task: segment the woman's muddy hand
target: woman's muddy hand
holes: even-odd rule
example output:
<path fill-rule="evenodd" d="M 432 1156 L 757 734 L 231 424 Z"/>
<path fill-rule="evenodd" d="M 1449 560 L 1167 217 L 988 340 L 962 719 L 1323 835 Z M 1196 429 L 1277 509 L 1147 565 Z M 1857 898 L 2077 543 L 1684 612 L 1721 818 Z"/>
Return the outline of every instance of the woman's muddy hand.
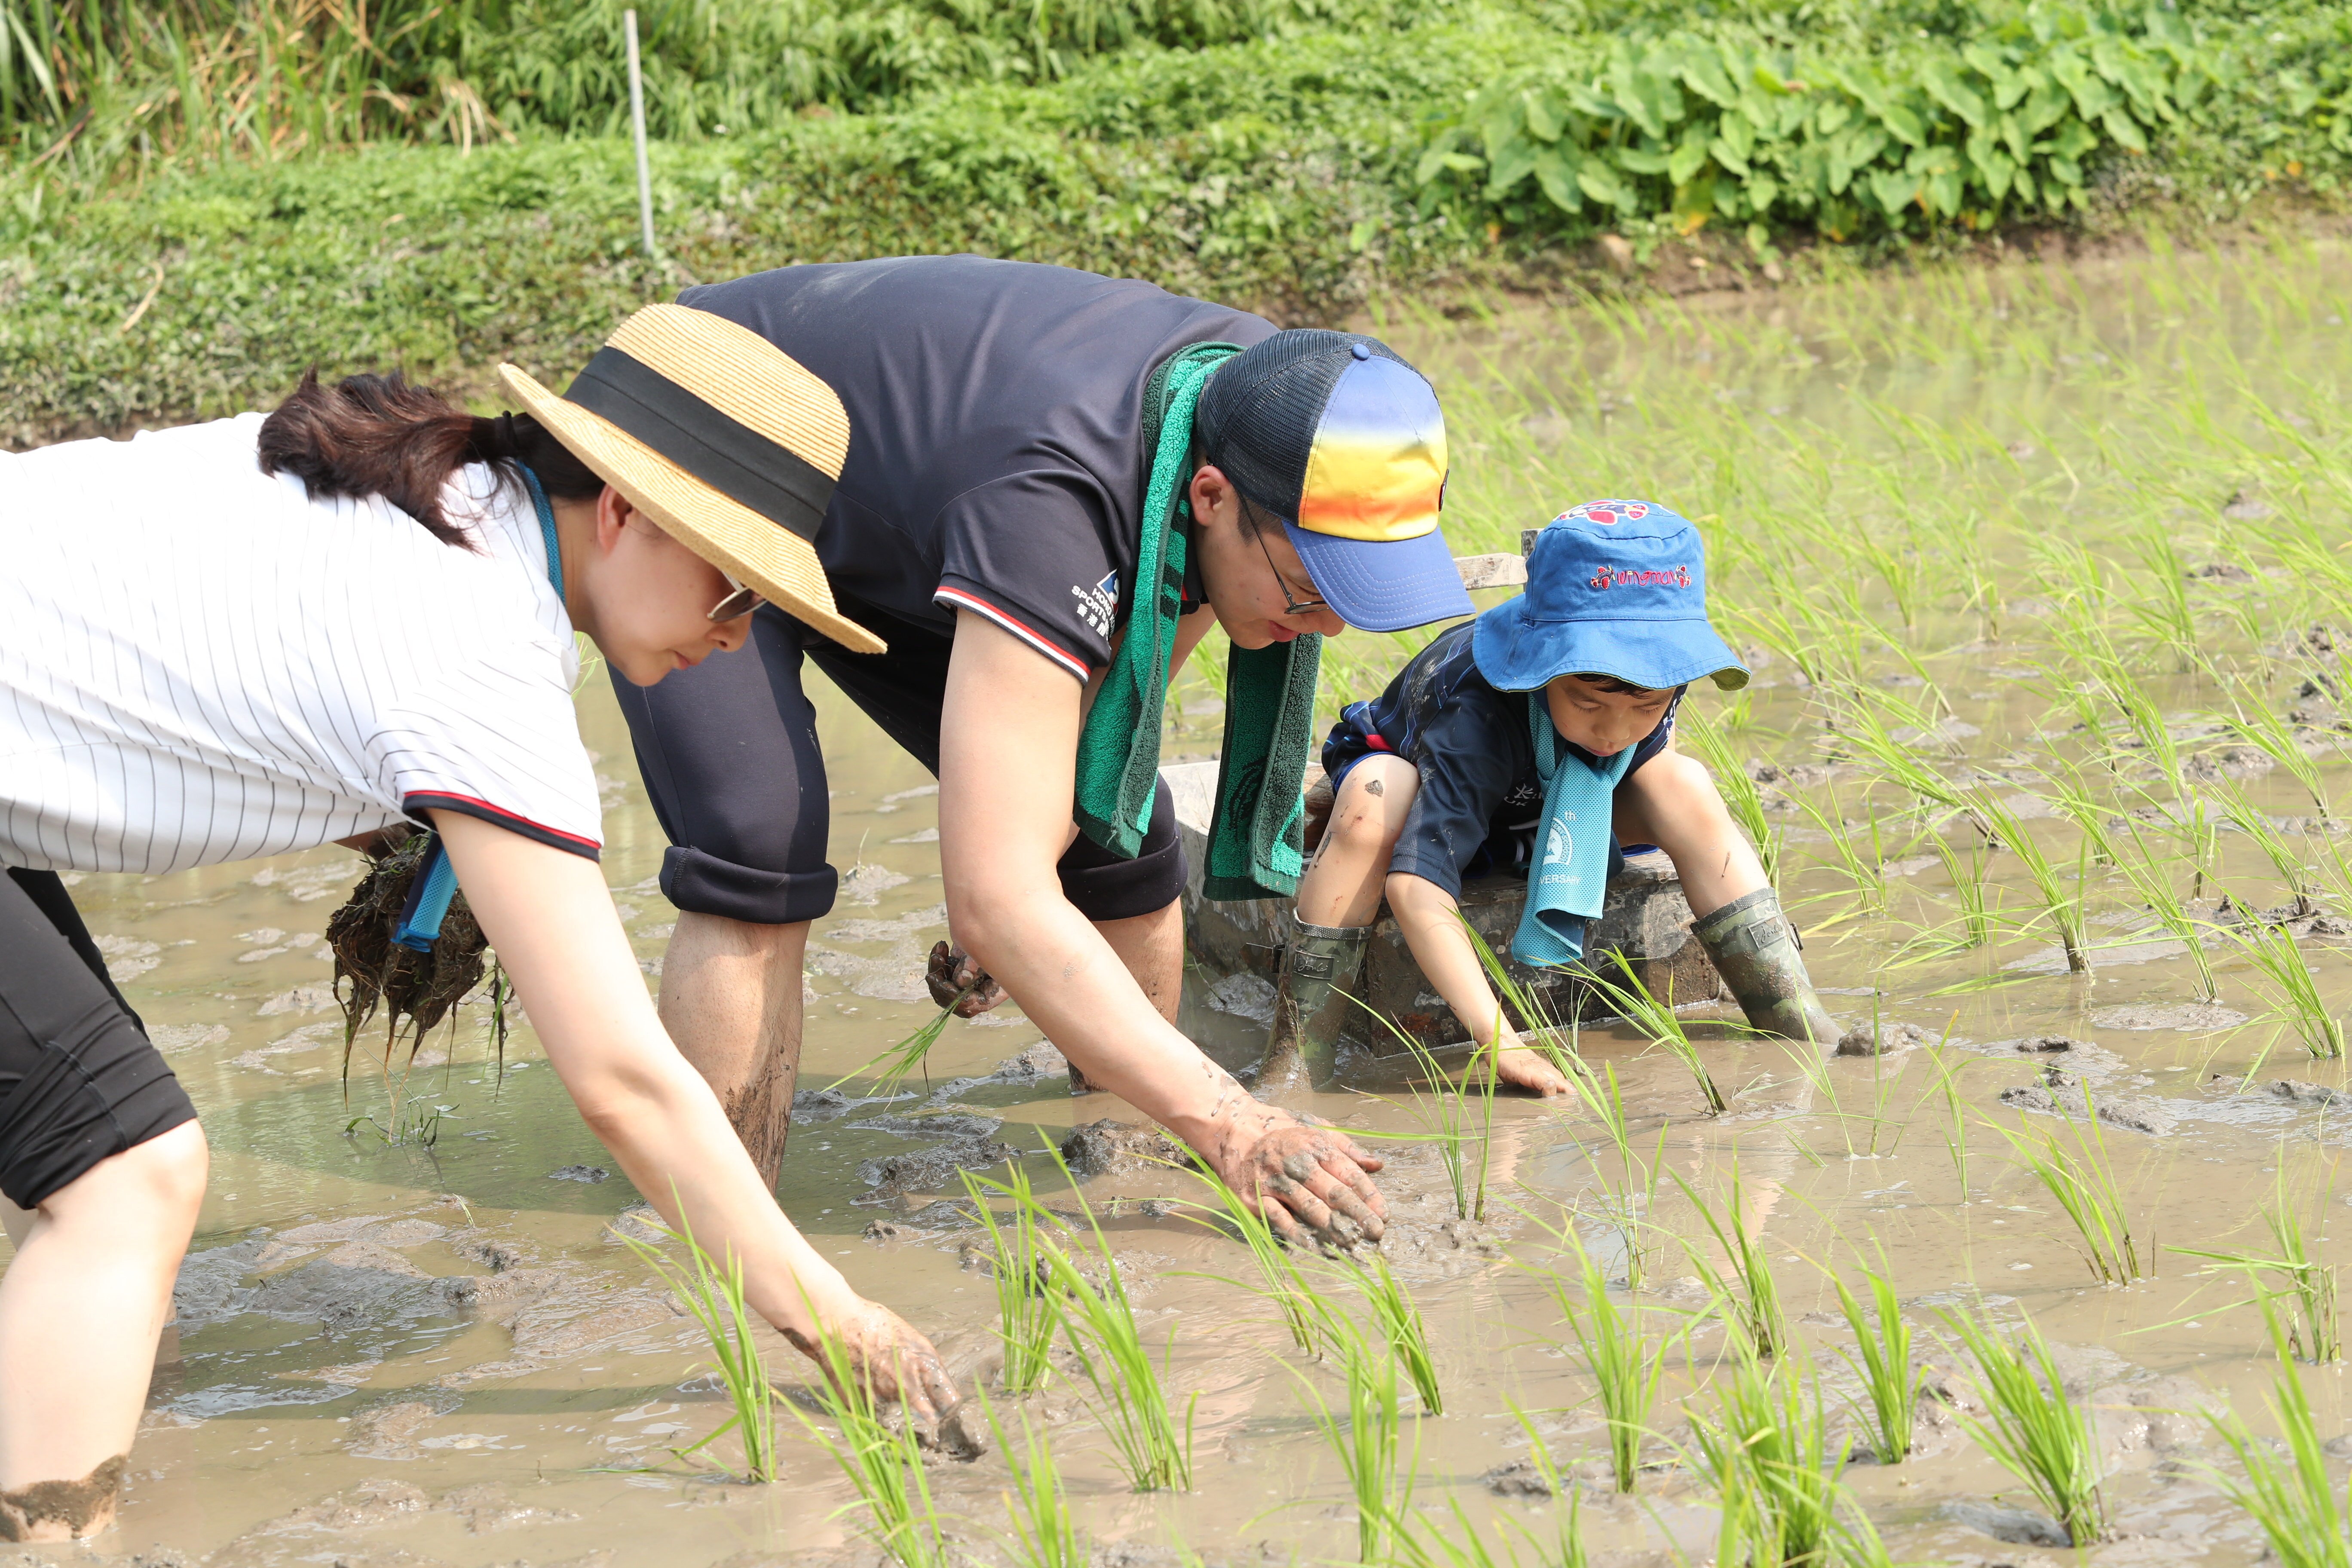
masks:
<path fill-rule="evenodd" d="M 902 1402 L 910 1418 L 929 1425 L 961 1403 L 961 1395 L 931 1342 L 887 1307 L 859 1298 L 830 1317 L 824 1331 L 839 1342 L 848 1374 L 866 1384 L 876 1403 Z M 801 1330 L 788 1329 L 785 1335 L 794 1347 L 834 1374 L 834 1370 L 816 1341 Z"/>
<path fill-rule="evenodd" d="M 1006 993 L 968 953 L 941 941 L 931 950 L 926 976 L 930 994 L 937 1005 L 951 1010 L 957 1016 L 970 1018 L 992 1010 L 1006 999 Z"/>
<path fill-rule="evenodd" d="M 1268 1121 L 1257 1123 L 1255 1138 L 1240 1128 L 1214 1159 L 1220 1176 L 1245 1201 L 1252 1200 L 1278 1237 L 1298 1246 L 1318 1241 L 1343 1248 L 1381 1238 L 1384 1231 L 1385 1202 L 1369 1176 L 1384 1163 L 1334 1128 L 1307 1124 L 1280 1112 L 1272 1112 Z"/>

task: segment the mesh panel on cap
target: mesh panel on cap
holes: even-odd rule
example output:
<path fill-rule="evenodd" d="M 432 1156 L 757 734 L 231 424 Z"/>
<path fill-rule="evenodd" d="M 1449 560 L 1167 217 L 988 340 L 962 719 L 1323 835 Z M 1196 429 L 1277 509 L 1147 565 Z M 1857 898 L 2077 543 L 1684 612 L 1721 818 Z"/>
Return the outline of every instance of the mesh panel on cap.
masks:
<path fill-rule="evenodd" d="M 1367 336 L 1319 329 L 1294 329 L 1278 332 L 1223 363 L 1208 382 L 1197 406 L 1196 418 L 1203 460 L 1218 468 L 1244 496 L 1286 520 L 1296 518 L 1315 437 L 1334 384 L 1351 360 L 1350 346 L 1361 342 L 1372 354 L 1412 367 L 1385 344 Z"/>

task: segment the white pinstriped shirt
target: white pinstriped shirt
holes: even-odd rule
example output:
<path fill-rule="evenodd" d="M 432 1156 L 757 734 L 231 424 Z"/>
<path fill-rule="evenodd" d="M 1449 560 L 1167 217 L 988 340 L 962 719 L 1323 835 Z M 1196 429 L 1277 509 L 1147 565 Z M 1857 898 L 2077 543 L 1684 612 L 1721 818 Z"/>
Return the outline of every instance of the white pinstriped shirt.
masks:
<path fill-rule="evenodd" d="M 579 737 L 571 698 L 579 662 L 569 619 L 548 582 L 541 534 L 527 497 L 474 467 L 453 479 L 444 504 L 485 546 L 480 553 L 446 545 L 384 500 L 309 500 L 299 479 L 260 472 L 256 444 L 263 416 L 256 414 L 112 441 L 89 439 L 0 458 L 0 864 L 39 869 L 155 873 L 294 850 L 372 830 L 433 806 L 464 812 L 593 858 L 602 831 L 593 771 Z"/>

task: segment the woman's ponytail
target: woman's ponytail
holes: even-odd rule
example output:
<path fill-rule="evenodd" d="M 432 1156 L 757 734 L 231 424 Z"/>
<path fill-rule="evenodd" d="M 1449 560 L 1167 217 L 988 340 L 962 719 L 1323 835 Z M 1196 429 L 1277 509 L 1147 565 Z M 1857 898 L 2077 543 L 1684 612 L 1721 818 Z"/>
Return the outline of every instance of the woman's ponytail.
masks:
<path fill-rule="evenodd" d="M 449 521 L 441 506 L 442 491 L 455 470 L 470 463 L 488 463 L 509 471 L 517 462 L 530 467 L 550 496 L 576 500 L 594 499 L 604 482 L 529 415 L 504 414 L 493 419 L 470 416 L 432 390 L 410 384 L 399 374 L 354 375 L 325 387 L 313 371 L 265 422 L 258 441 L 259 464 L 264 473 L 289 473 L 301 479 L 311 498 L 379 496 L 406 512 L 442 542 L 473 549 L 465 531 Z"/>

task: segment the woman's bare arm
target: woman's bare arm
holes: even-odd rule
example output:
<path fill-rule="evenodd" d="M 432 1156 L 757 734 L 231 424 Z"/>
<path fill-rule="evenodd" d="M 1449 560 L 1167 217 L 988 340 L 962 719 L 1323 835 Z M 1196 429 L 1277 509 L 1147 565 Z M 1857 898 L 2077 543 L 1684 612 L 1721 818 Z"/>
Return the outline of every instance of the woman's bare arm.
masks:
<path fill-rule="evenodd" d="M 597 866 L 580 856 L 536 843 L 472 816 L 437 810 L 432 814 L 471 908 L 513 983 L 551 1062 L 585 1120 L 636 1188 L 674 1228 L 683 1222 L 710 1254 L 741 1260 L 748 1301 L 805 1353 L 814 1354 L 819 1328 L 839 1338 L 880 1396 L 900 1397 L 926 1415 L 953 1405 L 959 1396 L 929 1342 L 887 1309 L 864 1300 L 799 1234 L 768 1191 L 708 1085 L 677 1050 L 660 1023 Z"/>

